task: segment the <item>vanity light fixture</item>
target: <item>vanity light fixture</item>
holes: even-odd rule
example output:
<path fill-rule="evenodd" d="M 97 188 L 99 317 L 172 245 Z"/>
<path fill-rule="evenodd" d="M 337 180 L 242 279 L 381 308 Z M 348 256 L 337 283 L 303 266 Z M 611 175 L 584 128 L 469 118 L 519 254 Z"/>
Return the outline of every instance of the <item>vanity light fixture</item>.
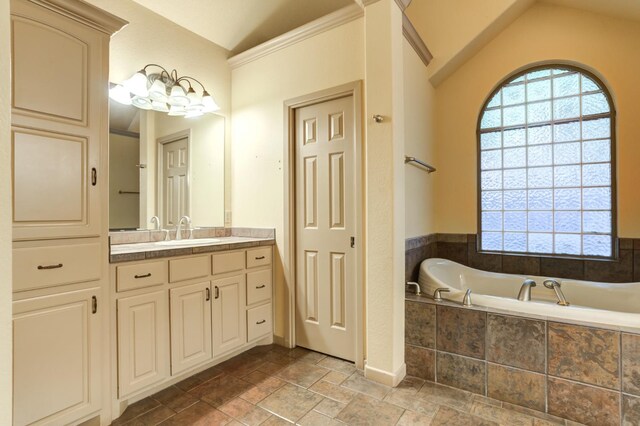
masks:
<path fill-rule="evenodd" d="M 128 79 L 110 88 L 109 93 L 110 98 L 125 105 L 132 105 L 143 110 L 153 110 L 167 113 L 172 116 L 196 117 L 219 110 L 219 107 L 200 81 L 190 76 L 178 76 L 176 69 L 170 72 L 160 65 L 154 64 L 149 64 Z M 192 82 L 198 83 L 202 89 L 202 94 L 196 93 L 192 86 Z M 147 74 L 147 67 L 156 67 L 161 69 L 156 73 Z"/>

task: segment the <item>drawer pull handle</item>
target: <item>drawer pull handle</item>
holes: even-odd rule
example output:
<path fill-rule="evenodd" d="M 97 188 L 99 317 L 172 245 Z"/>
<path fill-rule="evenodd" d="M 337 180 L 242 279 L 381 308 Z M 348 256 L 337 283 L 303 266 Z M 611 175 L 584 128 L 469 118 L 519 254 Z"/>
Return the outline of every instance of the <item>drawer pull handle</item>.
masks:
<path fill-rule="evenodd" d="M 266 320 L 262 320 L 255 323 L 258 325 L 262 324 L 266 322 Z"/>
<path fill-rule="evenodd" d="M 210 301 L 210 290 L 207 286 L 206 291 L 206 301 Z"/>
<path fill-rule="evenodd" d="M 95 314 L 97 313 L 98 306 L 97 302 L 97 298 L 96 296 L 92 296 L 92 313 Z"/>
<path fill-rule="evenodd" d="M 136 279 L 147 278 L 152 276 L 151 272 L 146 274 L 140 275 L 135 275 L 134 278 Z"/>
<path fill-rule="evenodd" d="M 265 259 L 265 256 L 258 256 L 260 257 L 255 257 L 255 260 L 261 260 Z"/>
<path fill-rule="evenodd" d="M 40 265 L 36 268 L 39 270 L 43 270 L 58 269 L 63 267 L 63 264 L 61 263 L 53 265 Z"/>
<path fill-rule="evenodd" d="M 258 286 L 254 287 L 257 289 L 261 289 L 266 287 L 267 286 L 263 284 L 263 285 Z"/>

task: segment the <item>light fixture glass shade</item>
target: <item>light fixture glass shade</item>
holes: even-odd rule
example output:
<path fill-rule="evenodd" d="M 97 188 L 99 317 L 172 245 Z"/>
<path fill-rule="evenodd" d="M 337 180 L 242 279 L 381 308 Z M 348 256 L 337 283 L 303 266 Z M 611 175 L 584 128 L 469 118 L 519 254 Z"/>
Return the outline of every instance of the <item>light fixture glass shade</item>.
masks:
<path fill-rule="evenodd" d="M 193 110 L 187 111 L 186 115 L 185 113 L 185 118 L 192 118 L 201 116 L 205 113 L 204 112 L 202 109 L 198 108 L 194 108 Z"/>
<path fill-rule="evenodd" d="M 203 106 L 204 104 L 204 111 L 207 112 L 213 112 L 219 110 L 220 108 L 216 103 L 212 97 L 208 92 L 204 91 L 203 93 L 202 102 Z"/>
<path fill-rule="evenodd" d="M 170 111 L 169 107 L 166 102 L 152 101 L 151 104 L 153 110 L 161 112 L 168 112 Z"/>
<path fill-rule="evenodd" d="M 134 74 L 133 76 L 123 82 L 122 85 L 130 92 L 137 96 L 145 97 L 149 95 L 148 88 L 148 81 L 146 73 L 144 69 Z"/>
<path fill-rule="evenodd" d="M 115 101 L 125 105 L 132 105 L 131 95 L 129 91 L 122 85 L 119 84 L 109 89 L 109 97 Z"/>
<path fill-rule="evenodd" d="M 185 106 L 189 105 L 189 100 L 183 88 L 178 84 L 174 84 L 171 89 L 168 101 L 169 105 L 181 106 L 185 107 Z"/>
<path fill-rule="evenodd" d="M 147 110 L 151 110 L 152 106 L 151 101 L 147 98 L 146 97 L 134 96 L 132 100 L 132 104 L 137 107 L 141 109 Z"/>
<path fill-rule="evenodd" d="M 153 83 L 149 89 L 149 98 L 154 101 L 165 103 L 169 100 L 166 93 L 166 87 L 164 83 L 160 79 L 156 79 Z"/>
<path fill-rule="evenodd" d="M 185 107 L 183 106 L 171 105 L 169 110 L 168 115 L 173 116 L 184 116 L 186 113 Z"/>

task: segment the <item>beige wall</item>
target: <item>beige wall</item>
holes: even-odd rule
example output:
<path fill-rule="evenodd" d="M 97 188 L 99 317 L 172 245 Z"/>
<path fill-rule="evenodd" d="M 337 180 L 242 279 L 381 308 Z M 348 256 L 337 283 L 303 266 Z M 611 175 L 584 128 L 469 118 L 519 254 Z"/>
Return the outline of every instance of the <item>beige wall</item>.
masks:
<path fill-rule="evenodd" d="M 615 101 L 617 112 L 618 233 L 620 237 L 640 237 L 640 197 L 637 187 L 640 177 L 638 136 L 640 132 L 640 86 L 637 82 L 640 63 L 640 23 L 607 17 L 579 10 L 542 4 L 537 4 L 526 12 L 437 88 L 437 140 L 436 157 L 439 168 L 436 192 L 437 232 L 475 233 L 477 228 L 476 147 L 476 125 L 479 112 L 486 97 L 503 78 L 515 71 L 532 64 L 559 59 L 582 66 L 600 76 L 610 89 Z"/>
<path fill-rule="evenodd" d="M 364 78 L 363 19 L 359 19 L 300 42 L 232 70 L 232 88 L 233 102 L 232 131 L 233 135 L 231 180 L 233 196 L 232 205 L 234 226 L 261 227 L 275 227 L 278 250 L 275 254 L 275 335 L 283 339 L 287 325 L 286 320 L 289 293 L 284 279 L 282 261 L 284 238 L 284 180 L 283 174 L 284 122 L 284 101 L 293 98 Z"/>
<path fill-rule="evenodd" d="M 0 201 L 0 255 L 0 424 L 12 424 L 12 328 L 11 324 L 12 306 L 12 287 L 11 202 L 11 173 L 10 118 L 10 70 L 9 55 L 10 49 L 9 0 L 0 0 L 0 52 L 4 52 L 0 56 L 0 111 Z"/>
<path fill-rule="evenodd" d="M 140 146 L 139 137 L 133 137 L 110 133 L 109 140 L 109 228 L 137 228 L 139 219 L 139 195 L 131 194 L 120 194 L 119 191 L 128 191 L 132 192 L 139 191 L 139 170 L 136 166 L 139 162 L 139 154 Z"/>
<path fill-rule="evenodd" d="M 407 41 L 403 40 L 404 68 L 405 137 L 405 151 L 407 155 L 416 157 L 438 168 L 435 157 L 435 128 L 436 124 L 435 115 L 435 90 L 428 79 L 427 68 Z M 430 175 L 422 168 L 408 164 L 404 167 L 405 171 L 405 238 L 414 237 L 436 232 L 434 200 L 436 173 Z"/>

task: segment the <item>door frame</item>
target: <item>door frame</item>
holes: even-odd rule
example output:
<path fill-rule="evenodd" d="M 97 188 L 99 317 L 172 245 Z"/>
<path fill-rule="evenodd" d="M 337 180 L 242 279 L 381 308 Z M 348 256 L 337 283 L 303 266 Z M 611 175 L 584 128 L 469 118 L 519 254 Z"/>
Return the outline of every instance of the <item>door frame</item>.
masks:
<path fill-rule="evenodd" d="M 162 218 L 163 206 L 163 187 L 164 183 L 163 179 L 164 165 L 164 157 L 163 153 L 164 145 L 170 143 L 186 138 L 187 140 L 188 157 L 187 162 L 187 189 L 186 198 L 187 210 L 186 214 L 190 216 L 192 204 L 191 201 L 191 192 L 190 188 L 191 184 L 191 164 L 192 160 L 191 155 L 192 150 L 191 141 L 191 129 L 185 129 L 156 139 L 157 162 L 156 165 L 156 212 L 159 217 L 161 222 L 164 222 L 164 218 Z"/>
<path fill-rule="evenodd" d="M 355 270 L 356 339 L 355 362 L 357 368 L 362 369 L 364 365 L 365 344 L 364 327 L 365 306 L 364 301 L 364 282 L 365 222 L 363 215 L 364 196 L 363 179 L 364 162 L 363 127 L 362 81 L 359 80 L 284 101 L 284 234 L 283 261 L 284 284 L 288 291 L 288 329 L 285 333 L 283 345 L 294 348 L 296 344 L 296 323 L 295 319 L 296 307 L 296 218 L 295 212 L 296 202 L 295 192 L 296 188 L 295 181 L 296 171 L 295 162 L 296 156 L 295 109 L 349 96 L 353 96 L 354 116 L 354 133 L 355 153 L 354 157 L 355 197 L 355 257 L 356 261 Z"/>

